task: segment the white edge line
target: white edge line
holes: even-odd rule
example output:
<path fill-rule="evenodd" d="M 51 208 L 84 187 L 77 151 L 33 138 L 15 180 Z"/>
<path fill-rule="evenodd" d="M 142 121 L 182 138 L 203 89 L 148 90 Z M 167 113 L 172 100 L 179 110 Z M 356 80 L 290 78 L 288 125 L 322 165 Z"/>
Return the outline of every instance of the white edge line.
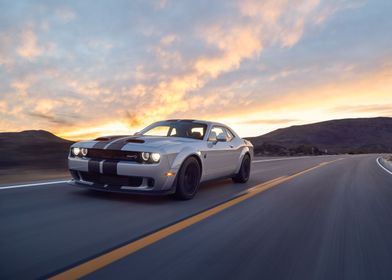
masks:
<path fill-rule="evenodd" d="M 47 185 L 53 184 L 57 184 L 69 182 L 69 180 L 66 180 L 62 181 L 53 181 L 47 182 L 35 183 L 29 184 L 17 185 L 5 186 L 1 187 L 0 185 L 0 190 L 9 189 L 20 188 L 36 186 Z"/>
<path fill-rule="evenodd" d="M 382 157 L 378 157 L 376 160 L 377 164 L 384 170 L 388 173 L 392 175 L 392 172 L 383 166 L 379 161 L 381 158 Z"/>

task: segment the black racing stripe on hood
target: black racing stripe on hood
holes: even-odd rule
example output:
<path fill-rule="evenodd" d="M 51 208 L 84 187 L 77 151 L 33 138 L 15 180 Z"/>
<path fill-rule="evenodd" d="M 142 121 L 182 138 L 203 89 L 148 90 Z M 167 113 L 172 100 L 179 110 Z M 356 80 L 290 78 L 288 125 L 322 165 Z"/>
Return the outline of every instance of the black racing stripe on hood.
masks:
<path fill-rule="evenodd" d="M 103 163 L 102 173 L 104 174 L 111 175 L 117 175 L 117 165 L 119 161 L 117 160 L 105 160 Z"/>
<path fill-rule="evenodd" d="M 98 142 L 92 146 L 92 148 L 97 149 L 102 149 L 109 143 L 111 142 L 109 141 L 101 141 L 99 142 Z"/>
<path fill-rule="evenodd" d="M 124 135 L 119 135 L 117 136 L 108 136 L 100 137 L 96 139 L 94 140 L 96 141 L 100 141 L 95 144 L 92 148 L 101 149 L 105 148 L 104 147 L 112 142 L 113 142 L 120 138 L 129 137 Z"/>
<path fill-rule="evenodd" d="M 125 137 L 121 139 L 118 139 L 114 142 L 113 143 L 108 145 L 105 149 L 112 150 L 120 150 L 127 144 L 129 139 L 137 139 L 137 137 Z"/>
<path fill-rule="evenodd" d="M 92 159 L 88 161 L 88 172 L 100 173 L 100 164 L 101 160 L 98 160 Z"/>

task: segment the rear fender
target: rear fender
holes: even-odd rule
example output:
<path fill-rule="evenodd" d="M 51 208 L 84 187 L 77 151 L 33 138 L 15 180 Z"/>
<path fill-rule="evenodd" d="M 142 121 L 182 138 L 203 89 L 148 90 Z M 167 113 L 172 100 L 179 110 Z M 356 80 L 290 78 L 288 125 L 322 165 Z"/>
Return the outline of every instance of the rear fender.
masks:
<path fill-rule="evenodd" d="M 235 173 L 238 173 L 241 167 L 243 158 L 244 158 L 245 154 L 247 154 L 247 152 L 250 156 L 252 161 L 252 151 L 249 147 L 245 146 L 246 147 L 243 147 L 238 160 L 236 168 Z"/>

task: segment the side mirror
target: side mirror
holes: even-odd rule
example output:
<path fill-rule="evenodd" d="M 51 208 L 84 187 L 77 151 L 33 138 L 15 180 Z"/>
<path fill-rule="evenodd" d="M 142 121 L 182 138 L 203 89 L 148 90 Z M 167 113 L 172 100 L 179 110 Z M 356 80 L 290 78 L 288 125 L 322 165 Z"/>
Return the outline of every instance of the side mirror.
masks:
<path fill-rule="evenodd" d="M 217 141 L 220 142 L 226 142 L 227 140 L 226 135 L 222 133 L 220 133 L 216 138 Z"/>
<path fill-rule="evenodd" d="M 209 136 L 208 141 L 214 143 L 218 142 L 217 137 L 210 137 Z"/>

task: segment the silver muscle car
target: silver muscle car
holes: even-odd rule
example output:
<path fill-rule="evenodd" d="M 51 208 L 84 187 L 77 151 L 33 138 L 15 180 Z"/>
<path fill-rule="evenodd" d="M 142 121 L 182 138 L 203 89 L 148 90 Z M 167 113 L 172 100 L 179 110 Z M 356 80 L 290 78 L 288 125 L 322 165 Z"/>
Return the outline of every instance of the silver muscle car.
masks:
<path fill-rule="evenodd" d="M 132 136 L 114 136 L 100 137 L 92 141 L 83 141 L 73 144 L 68 157 L 69 169 L 73 178 L 69 183 L 97 190 L 127 193 L 148 193 L 173 194 L 180 199 L 191 199 L 197 192 L 200 182 L 214 179 L 231 177 L 236 183 L 245 183 L 249 178 L 253 153 L 253 146 L 249 141 L 242 139 L 230 128 L 220 123 L 194 120 L 167 120 L 154 123 Z"/>

